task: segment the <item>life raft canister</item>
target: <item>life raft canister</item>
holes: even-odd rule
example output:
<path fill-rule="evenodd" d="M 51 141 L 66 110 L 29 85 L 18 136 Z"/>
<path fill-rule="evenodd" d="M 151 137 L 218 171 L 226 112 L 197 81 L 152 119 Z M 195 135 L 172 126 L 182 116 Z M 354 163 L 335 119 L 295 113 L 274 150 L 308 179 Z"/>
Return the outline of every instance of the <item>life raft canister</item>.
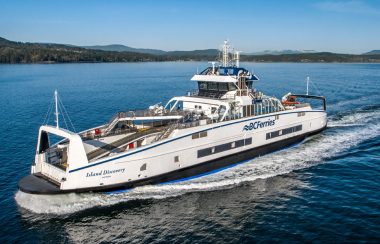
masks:
<path fill-rule="evenodd" d="M 300 104 L 300 102 L 296 101 L 296 96 L 293 96 L 291 95 L 287 97 L 287 100 L 282 102 L 284 105 L 291 105 Z"/>

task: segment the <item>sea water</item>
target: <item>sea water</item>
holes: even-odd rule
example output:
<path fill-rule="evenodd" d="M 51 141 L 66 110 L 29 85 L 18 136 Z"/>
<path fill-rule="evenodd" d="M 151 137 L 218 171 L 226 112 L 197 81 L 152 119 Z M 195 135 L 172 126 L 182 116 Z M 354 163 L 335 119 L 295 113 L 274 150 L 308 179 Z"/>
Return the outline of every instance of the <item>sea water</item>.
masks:
<path fill-rule="evenodd" d="M 128 191 L 109 194 L 101 193 L 70 194 L 51 196 L 41 196 L 22 193 L 17 190 L 17 181 L 29 173 L 36 147 L 38 128 L 44 120 L 56 88 L 77 132 L 107 122 L 116 112 L 142 109 L 177 95 L 183 95 L 196 88 L 195 82 L 189 81 L 196 70 L 202 70 L 206 64 L 202 62 L 167 62 L 159 63 L 72 64 L 26 65 L 0 65 L 0 194 L 0 240 L 11 242 L 100 242 L 104 241 L 123 242 L 175 242 L 180 243 L 207 242 L 211 243 L 226 242 L 278 241 L 285 242 L 335 242 L 380 241 L 380 64 L 305 64 L 275 63 L 271 64 L 243 63 L 244 67 L 258 75 L 261 81 L 255 82 L 255 87 L 268 95 L 280 97 L 288 92 L 306 93 L 306 77 L 310 76 L 309 94 L 326 96 L 328 109 L 328 126 L 326 130 L 293 147 L 251 160 L 220 172 L 188 181 L 135 188 Z M 52 116 L 48 123 L 55 123 Z"/>

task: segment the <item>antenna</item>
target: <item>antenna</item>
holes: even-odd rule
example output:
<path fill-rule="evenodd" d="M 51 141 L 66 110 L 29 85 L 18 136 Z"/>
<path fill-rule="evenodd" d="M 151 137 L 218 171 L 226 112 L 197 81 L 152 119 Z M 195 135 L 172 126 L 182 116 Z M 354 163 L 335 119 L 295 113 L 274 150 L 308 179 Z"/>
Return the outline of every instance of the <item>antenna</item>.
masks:
<path fill-rule="evenodd" d="M 226 67 L 228 66 L 228 62 L 229 62 L 228 58 L 228 54 L 229 48 L 228 40 L 226 40 L 224 41 L 223 50 L 223 66 Z"/>
<path fill-rule="evenodd" d="M 212 74 L 215 74 L 215 66 L 216 62 L 214 61 L 212 62 L 207 62 L 210 63 L 212 64 Z"/>
<path fill-rule="evenodd" d="M 236 63 L 235 64 L 237 68 L 239 68 L 240 62 L 240 53 L 243 51 L 235 51 L 235 58 L 236 62 L 235 60 Z"/>
<path fill-rule="evenodd" d="M 59 129 L 59 119 L 58 104 L 58 95 L 57 88 L 54 93 L 55 104 L 55 108 L 56 122 L 56 128 Z"/>
<path fill-rule="evenodd" d="M 306 81 L 306 95 L 309 95 L 309 83 L 310 79 L 308 75 Z"/>

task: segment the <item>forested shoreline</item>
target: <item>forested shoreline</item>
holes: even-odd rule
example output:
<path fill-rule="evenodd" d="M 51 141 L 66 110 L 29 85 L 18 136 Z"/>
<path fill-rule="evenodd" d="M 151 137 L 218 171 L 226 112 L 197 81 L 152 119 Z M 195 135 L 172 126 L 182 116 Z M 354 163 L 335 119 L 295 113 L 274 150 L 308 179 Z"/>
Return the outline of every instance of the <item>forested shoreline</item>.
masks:
<path fill-rule="evenodd" d="M 89 49 L 69 45 L 57 44 L 33 43 L 27 43 L 10 41 L 0 37 L 0 63 L 5 64 L 42 63 L 80 63 L 85 62 L 89 63 L 104 62 L 125 62 L 178 61 L 197 61 L 206 60 L 208 61 L 217 59 L 217 50 L 208 49 L 206 50 L 184 51 L 167 52 L 159 55 L 146 53 L 108 51 Z M 339 62 L 380 63 L 380 54 L 364 55 L 340 54 L 325 52 L 319 53 L 284 54 L 280 55 L 241 55 L 241 61 L 258 62 Z"/>

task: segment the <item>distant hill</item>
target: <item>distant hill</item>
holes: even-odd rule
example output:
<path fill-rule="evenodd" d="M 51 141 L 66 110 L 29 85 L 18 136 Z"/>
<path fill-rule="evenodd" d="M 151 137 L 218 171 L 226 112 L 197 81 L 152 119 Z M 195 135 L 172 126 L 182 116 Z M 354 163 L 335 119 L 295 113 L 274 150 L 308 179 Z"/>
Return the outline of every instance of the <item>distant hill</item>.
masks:
<path fill-rule="evenodd" d="M 220 51 L 216 49 L 206 49 L 202 50 L 184 51 L 169 51 L 165 53 L 165 55 L 170 56 L 208 56 L 215 57 L 220 54 L 219 53 Z"/>
<path fill-rule="evenodd" d="M 128 47 L 123 45 L 91 46 L 91 48 L 86 48 L 70 45 L 50 43 L 42 43 L 14 42 L 0 37 L 0 63 L 69 63 L 92 62 L 135 62 L 158 61 L 213 61 L 218 59 L 219 54 L 219 50 L 215 49 L 211 49 L 187 51 L 172 51 L 166 52 L 161 50 L 151 49 L 140 49 Z M 294 53 L 289 50 L 284 50 L 288 52 L 275 54 L 271 53 L 258 55 L 242 54 L 241 61 L 256 62 L 357 62 L 375 62 L 380 63 L 380 54 L 372 54 L 375 50 L 365 55 L 340 54 L 324 52 L 313 53 L 309 52 Z M 157 52 L 156 54 L 143 52 Z M 106 50 L 97 49 L 100 47 Z"/>
<path fill-rule="evenodd" d="M 74 46 L 68 45 L 49 43 L 27 43 L 10 41 L 0 37 L 0 63 L 67 63 L 90 62 L 132 62 L 155 61 L 168 61 L 155 55 L 131 52 L 116 52 L 97 50 L 92 50 Z"/>
<path fill-rule="evenodd" d="M 135 48 L 119 44 L 114 44 L 110 45 L 106 45 L 84 46 L 80 46 L 83 48 L 95 50 L 111 51 L 122 52 L 126 52 L 124 51 L 131 52 L 142 53 L 158 55 L 175 56 L 196 56 L 200 55 L 205 56 L 213 56 L 218 55 L 219 51 L 220 50 L 214 49 L 197 50 L 189 51 L 165 51 L 157 49 L 155 49 Z"/>
<path fill-rule="evenodd" d="M 380 54 L 380 50 L 372 50 L 372 51 L 365 53 L 362 54 L 364 55 L 376 55 Z"/>
<path fill-rule="evenodd" d="M 291 54 L 295 54 L 312 53 L 316 53 L 316 51 L 314 50 L 265 50 L 261 52 L 246 53 L 248 54 L 246 55 L 276 55 Z"/>
<path fill-rule="evenodd" d="M 156 55 L 165 54 L 166 52 L 162 50 L 154 49 L 134 48 L 127 46 L 119 44 L 112 44 L 110 45 L 103 45 L 85 46 L 81 46 L 82 48 L 96 50 L 110 51 L 123 52 L 130 52 L 141 53 L 152 54 Z"/>

